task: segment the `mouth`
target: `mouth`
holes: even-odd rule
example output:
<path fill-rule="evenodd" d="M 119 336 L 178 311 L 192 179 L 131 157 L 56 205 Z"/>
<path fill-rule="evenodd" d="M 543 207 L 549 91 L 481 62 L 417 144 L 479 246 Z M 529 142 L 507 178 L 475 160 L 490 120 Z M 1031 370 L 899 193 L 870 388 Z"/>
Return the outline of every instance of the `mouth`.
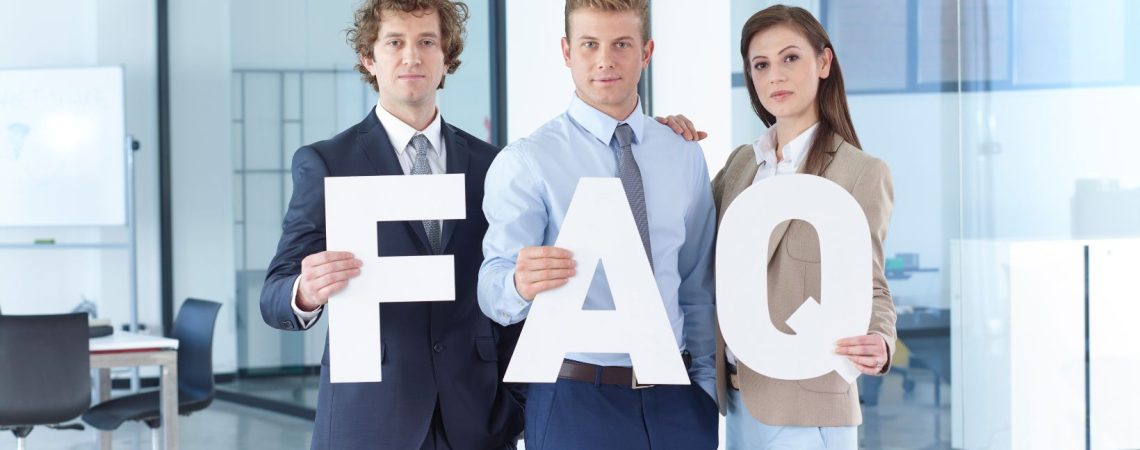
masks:
<path fill-rule="evenodd" d="M 611 85 L 616 83 L 621 80 L 621 77 L 602 77 L 593 79 L 593 82 L 604 85 Z"/>
<path fill-rule="evenodd" d="M 403 75 L 399 75 L 397 79 L 408 81 L 416 81 L 426 79 L 426 75 L 416 74 L 407 74 Z"/>
<path fill-rule="evenodd" d="M 780 90 L 782 91 L 777 91 L 770 94 L 769 98 L 776 101 L 781 101 L 792 95 L 792 91 L 788 91 Z"/>

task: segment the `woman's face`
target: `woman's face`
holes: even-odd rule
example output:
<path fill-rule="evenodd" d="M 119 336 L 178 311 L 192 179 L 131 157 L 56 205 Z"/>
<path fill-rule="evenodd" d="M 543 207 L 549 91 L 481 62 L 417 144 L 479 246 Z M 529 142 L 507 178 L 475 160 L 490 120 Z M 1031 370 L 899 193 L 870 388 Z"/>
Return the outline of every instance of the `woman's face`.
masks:
<path fill-rule="evenodd" d="M 817 120 L 816 99 L 820 79 L 828 78 L 832 57 L 831 49 L 825 49 L 823 55 L 816 55 L 808 40 L 790 27 L 781 25 L 756 33 L 751 39 L 748 50 L 749 64 L 753 85 L 762 105 L 780 121 L 808 119 L 813 123 Z"/>

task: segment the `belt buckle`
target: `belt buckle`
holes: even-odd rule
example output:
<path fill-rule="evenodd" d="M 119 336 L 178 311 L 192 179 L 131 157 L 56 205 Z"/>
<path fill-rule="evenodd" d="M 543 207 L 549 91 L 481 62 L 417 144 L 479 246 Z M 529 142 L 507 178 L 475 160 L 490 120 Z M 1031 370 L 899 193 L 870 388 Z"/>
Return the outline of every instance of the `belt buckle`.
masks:
<path fill-rule="evenodd" d="M 642 389 L 654 387 L 656 385 L 650 384 L 638 384 L 636 374 L 631 367 L 631 389 L 637 390 Z"/>

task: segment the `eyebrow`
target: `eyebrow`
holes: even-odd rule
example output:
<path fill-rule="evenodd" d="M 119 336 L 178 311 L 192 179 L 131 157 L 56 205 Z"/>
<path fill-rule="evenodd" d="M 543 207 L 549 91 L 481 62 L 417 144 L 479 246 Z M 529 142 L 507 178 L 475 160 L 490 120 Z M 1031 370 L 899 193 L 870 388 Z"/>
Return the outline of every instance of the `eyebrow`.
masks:
<path fill-rule="evenodd" d="M 800 48 L 794 45 L 789 45 L 783 49 L 778 52 L 777 55 L 781 54 L 787 51 L 787 50 L 795 48 L 795 49 L 799 49 Z M 767 58 L 766 56 L 762 55 L 757 55 L 753 57 L 752 56 L 751 61 L 753 61 L 759 58 Z"/>
<path fill-rule="evenodd" d="M 584 40 L 601 41 L 601 39 L 592 36 L 586 35 L 577 37 L 577 40 L 581 41 Z M 613 39 L 613 41 L 631 40 L 634 38 L 628 35 L 627 36 L 623 36 Z"/>
<path fill-rule="evenodd" d="M 404 33 L 394 32 L 386 32 L 381 36 L 382 38 L 399 37 L 404 37 L 405 35 Z M 420 33 L 417 37 L 434 37 L 438 38 L 438 34 L 434 32 L 426 32 L 424 33 Z"/>

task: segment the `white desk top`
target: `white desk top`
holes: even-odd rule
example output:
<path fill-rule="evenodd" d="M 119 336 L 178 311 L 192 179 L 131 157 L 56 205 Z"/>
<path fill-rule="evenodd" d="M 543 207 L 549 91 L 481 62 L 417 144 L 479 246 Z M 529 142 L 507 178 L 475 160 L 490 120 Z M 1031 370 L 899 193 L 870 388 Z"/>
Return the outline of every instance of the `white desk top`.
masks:
<path fill-rule="evenodd" d="M 133 350 L 149 349 L 153 348 L 172 349 L 176 350 L 179 344 L 179 340 L 158 336 L 146 335 L 116 330 L 114 333 L 108 336 L 93 338 L 89 340 L 91 352 L 99 352 Z"/>

